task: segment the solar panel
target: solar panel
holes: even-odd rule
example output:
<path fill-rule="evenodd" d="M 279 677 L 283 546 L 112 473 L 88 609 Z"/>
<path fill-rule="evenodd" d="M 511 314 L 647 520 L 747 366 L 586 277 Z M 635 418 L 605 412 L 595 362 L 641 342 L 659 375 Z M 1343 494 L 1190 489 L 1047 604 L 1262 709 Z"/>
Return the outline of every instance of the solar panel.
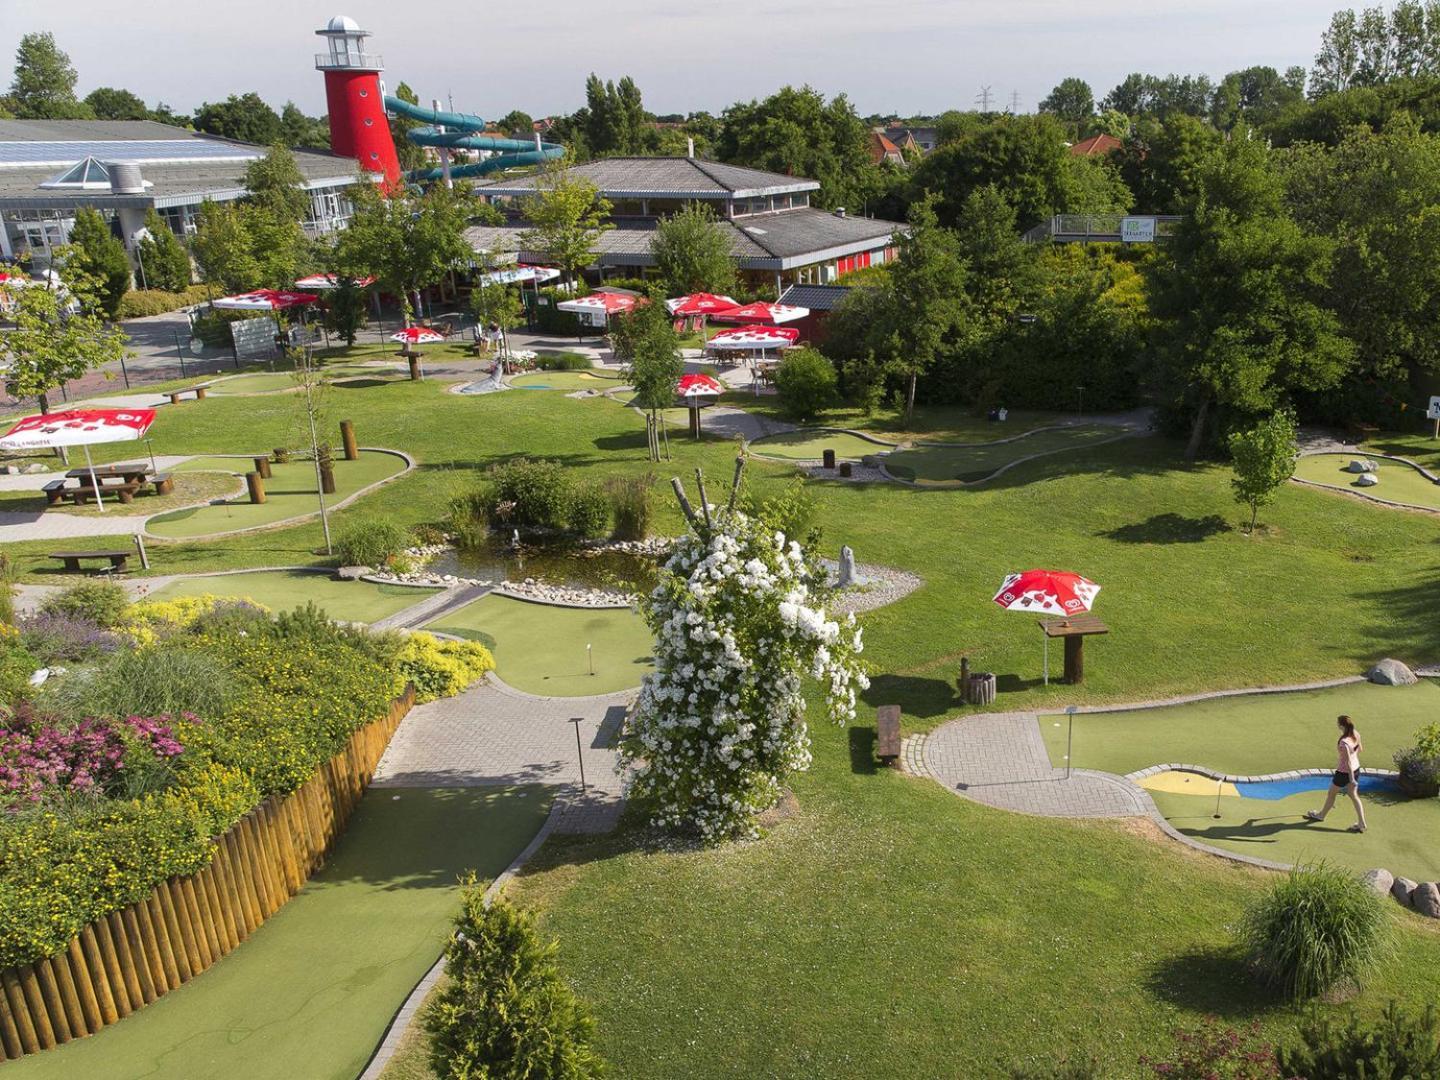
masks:
<path fill-rule="evenodd" d="M 263 150 L 200 138 L 191 137 L 165 140 L 113 140 L 37 141 L 0 141 L 0 165 L 30 167 L 68 164 L 87 157 L 142 163 L 153 162 L 251 160 L 263 155 Z"/>

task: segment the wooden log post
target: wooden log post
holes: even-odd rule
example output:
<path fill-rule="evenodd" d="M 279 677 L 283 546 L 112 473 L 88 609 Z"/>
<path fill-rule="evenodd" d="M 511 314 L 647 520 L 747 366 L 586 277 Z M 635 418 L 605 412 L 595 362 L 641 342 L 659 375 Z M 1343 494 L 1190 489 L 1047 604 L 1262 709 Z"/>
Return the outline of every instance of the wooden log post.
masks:
<path fill-rule="evenodd" d="M 271 478 L 272 474 L 270 459 L 268 455 L 256 455 L 253 460 L 256 472 L 264 479 Z"/>
<path fill-rule="evenodd" d="M 334 494 L 336 490 L 336 483 L 334 474 L 333 463 L 327 460 L 322 460 L 320 467 L 321 490 L 325 494 Z"/>
<path fill-rule="evenodd" d="M 852 478 L 853 470 L 851 461 L 846 460 L 839 463 L 839 475 L 843 478 Z"/>
<path fill-rule="evenodd" d="M 408 363 L 409 371 L 409 378 L 413 381 L 421 381 L 420 362 L 419 354 L 412 352 L 406 352 L 405 356 Z"/>
<path fill-rule="evenodd" d="M 358 459 L 358 445 L 355 434 L 353 421 L 343 420 L 340 424 L 343 452 L 346 460 L 354 461 Z"/>
<path fill-rule="evenodd" d="M 1064 638 L 1064 677 L 1066 682 L 1071 685 L 1078 685 L 1084 681 L 1084 637 L 1080 635 L 1075 635 Z"/>
<path fill-rule="evenodd" d="M 266 502 L 266 496 L 263 479 L 259 471 L 251 471 L 246 473 L 246 481 L 249 499 L 252 504 L 262 504 Z"/>
<path fill-rule="evenodd" d="M 836 451 L 832 448 L 826 448 L 822 450 L 822 464 L 824 468 L 832 470 L 836 468 Z"/>
<path fill-rule="evenodd" d="M 281 464 L 288 463 L 290 459 L 290 452 L 288 448 L 278 447 L 273 449 L 272 454 L 276 463 Z"/>

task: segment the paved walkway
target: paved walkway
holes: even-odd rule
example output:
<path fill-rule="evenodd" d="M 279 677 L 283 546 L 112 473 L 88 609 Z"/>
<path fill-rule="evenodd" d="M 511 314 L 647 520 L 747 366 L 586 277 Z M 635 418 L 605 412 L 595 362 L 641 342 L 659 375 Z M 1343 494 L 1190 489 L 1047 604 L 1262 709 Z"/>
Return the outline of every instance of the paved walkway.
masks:
<path fill-rule="evenodd" d="M 927 773 L 951 791 L 978 802 L 1001 809 L 1047 816 L 1078 817 L 1152 816 L 1153 804 L 1142 788 L 1113 774 L 1077 769 L 1067 778 L 1065 769 L 1052 766 L 1034 713 L 981 713 L 953 719 L 929 734 L 917 750 Z"/>
<path fill-rule="evenodd" d="M 613 745 L 634 691 L 585 698 L 547 698 L 525 695 L 488 680 L 459 695 L 415 707 L 400 725 L 378 767 L 372 784 L 378 787 L 426 787 L 534 784 L 564 785 L 556 827 L 561 832 L 605 832 L 614 826 L 622 807 L 620 778 L 614 773 L 617 755 Z M 579 730 L 587 791 L 581 796 L 575 724 L 570 720 L 580 718 Z"/>

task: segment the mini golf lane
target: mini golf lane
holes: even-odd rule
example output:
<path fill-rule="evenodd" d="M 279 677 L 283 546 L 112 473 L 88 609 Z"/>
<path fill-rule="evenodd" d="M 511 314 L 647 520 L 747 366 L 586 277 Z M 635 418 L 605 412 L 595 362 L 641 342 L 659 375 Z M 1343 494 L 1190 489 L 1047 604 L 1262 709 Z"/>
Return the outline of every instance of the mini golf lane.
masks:
<path fill-rule="evenodd" d="M 1078 450 L 1119 437 L 1126 433 L 1125 429 L 1107 425 L 1074 425 L 1065 427 L 1038 430 L 1012 440 L 976 446 L 946 446 L 917 443 L 912 448 L 891 453 L 882 459 L 887 470 L 898 477 L 920 483 L 977 482 L 989 479 L 999 470 L 1023 459 Z"/>
<path fill-rule="evenodd" d="M 181 539 L 245 530 L 318 513 L 317 487 L 314 463 L 309 461 L 294 461 L 272 465 L 272 477 L 264 481 L 267 502 L 253 505 L 245 494 L 224 502 L 158 515 L 146 523 L 146 531 L 160 538 Z M 401 456 L 374 451 L 362 451 L 356 461 L 336 459 L 334 469 L 337 491 L 326 500 L 333 505 L 380 481 L 404 471 L 406 464 Z M 197 457 L 179 467 L 183 471 L 214 470 L 242 474 L 254 469 L 251 458 L 223 457 Z"/>
<path fill-rule="evenodd" d="M 274 611 L 288 611 L 312 601 L 334 619 L 351 622 L 371 623 L 390 616 L 431 596 L 437 590 L 414 587 L 337 580 L 328 572 L 273 570 L 182 578 L 148 594 L 148 599 L 166 600 L 182 596 L 212 595 L 253 601 Z"/>
<path fill-rule="evenodd" d="M 1324 823 L 1306 822 L 1304 812 L 1322 808 L 1328 780 L 1325 776 L 1306 777 L 1301 780 L 1224 785 L 1217 801 L 1217 780 L 1189 773 L 1194 782 L 1155 785 L 1150 781 L 1177 773 L 1161 774 L 1144 782 L 1161 814 L 1181 833 L 1224 850 L 1281 863 L 1295 864 L 1325 860 L 1362 872 L 1378 866 L 1415 880 L 1440 880 L 1440 799 L 1408 799 L 1381 776 L 1362 784 L 1361 797 L 1366 809 L 1368 832 L 1356 835 L 1347 831 L 1355 819 L 1351 802 L 1342 795 Z"/>
<path fill-rule="evenodd" d="M 584 696 L 610 693 L 639 686 L 643 676 L 651 670 L 652 637 L 642 618 L 630 609 L 567 608 L 534 603 L 491 594 L 453 612 L 424 628 L 482 642 L 494 653 L 498 678 L 519 691 L 545 696 Z M 593 657 L 594 675 L 589 673 Z"/>
<path fill-rule="evenodd" d="M 483 880 L 499 874 L 539 830 L 549 809 L 550 789 L 547 788 L 372 789 L 357 809 L 331 860 L 291 901 L 234 952 L 188 984 L 98 1034 L 3 1066 L 7 1080 L 135 1080 L 352 1080 L 361 1072 L 397 1009 L 442 951 L 459 897 L 456 879 L 473 868 Z"/>
<path fill-rule="evenodd" d="M 1359 454 L 1317 454 L 1300 457 L 1294 474 L 1297 479 L 1341 490 L 1346 490 L 1389 501 L 1432 510 L 1440 510 L 1440 486 L 1431 481 L 1415 468 L 1401 461 Z M 1356 483 L 1360 475 L 1345 471 L 1345 466 L 1357 458 L 1375 462 L 1378 483 L 1364 488 Z"/>

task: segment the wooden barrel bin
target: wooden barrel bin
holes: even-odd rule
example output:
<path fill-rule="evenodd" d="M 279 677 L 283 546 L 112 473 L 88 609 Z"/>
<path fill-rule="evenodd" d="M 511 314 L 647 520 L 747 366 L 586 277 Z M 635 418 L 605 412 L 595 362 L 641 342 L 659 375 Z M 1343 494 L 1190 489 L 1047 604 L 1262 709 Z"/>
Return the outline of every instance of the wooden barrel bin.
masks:
<path fill-rule="evenodd" d="M 965 699 L 969 704 L 978 705 L 988 705 L 995 702 L 997 690 L 997 678 L 995 674 L 986 672 L 979 672 L 970 675 L 965 687 Z"/>

